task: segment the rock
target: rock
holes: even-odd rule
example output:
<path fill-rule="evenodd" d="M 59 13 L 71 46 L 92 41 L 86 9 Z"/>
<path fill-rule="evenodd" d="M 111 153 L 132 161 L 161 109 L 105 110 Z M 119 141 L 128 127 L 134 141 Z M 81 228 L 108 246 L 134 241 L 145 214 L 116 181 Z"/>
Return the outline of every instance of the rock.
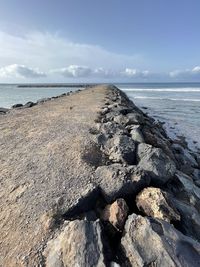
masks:
<path fill-rule="evenodd" d="M 120 198 L 110 205 L 107 205 L 103 211 L 101 215 L 101 219 L 104 221 L 109 221 L 115 228 L 119 230 L 123 230 L 126 218 L 127 218 L 129 209 L 124 199 Z"/>
<path fill-rule="evenodd" d="M 178 225 L 179 230 L 184 234 L 191 237 L 199 242 L 200 242 L 200 214 L 196 208 L 191 205 L 185 203 L 176 199 L 177 198 L 171 198 L 170 200 L 176 208 L 181 216 L 181 220 L 179 224 Z"/>
<path fill-rule="evenodd" d="M 146 218 L 133 214 L 129 216 L 127 221 L 126 221 L 124 233 L 121 241 L 122 249 L 129 262 L 128 266 L 141 267 L 147 266 L 166 267 L 175 267 L 179 266 L 182 267 L 186 267 L 191 266 L 196 267 L 200 266 L 200 244 L 192 239 L 184 235 L 167 222 L 161 220 L 155 219 Z"/>
<path fill-rule="evenodd" d="M 37 102 L 37 104 L 43 103 L 48 101 L 52 99 L 50 98 L 41 98 L 43 99 L 39 99 Z"/>
<path fill-rule="evenodd" d="M 149 126 L 147 122 L 146 123 L 143 127 L 142 131 L 144 139 L 146 143 L 158 148 L 161 148 L 168 156 L 174 160 L 174 155 L 172 152 L 171 147 L 171 143 L 169 139 L 167 138 L 166 134 L 163 129 L 164 128 L 158 128 L 158 125 L 156 125 L 153 122 L 149 124 Z M 153 123 L 153 126 L 152 124 Z"/>
<path fill-rule="evenodd" d="M 138 209 L 142 211 L 145 215 L 164 220 L 168 222 L 175 221 L 180 221 L 180 216 L 176 210 L 168 204 L 167 197 L 167 193 L 158 188 L 148 187 L 138 194 L 136 198 L 136 202 Z"/>
<path fill-rule="evenodd" d="M 103 195 L 105 199 L 108 203 L 110 203 L 118 198 L 122 198 L 130 195 L 134 195 L 138 193 L 146 186 L 148 186 L 150 182 L 150 176 L 145 172 L 141 170 L 137 167 L 126 168 L 121 166 L 121 164 L 116 163 L 106 166 L 101 166 L 96 169 L 95 174 L 95 179 L 99 185 L 101 189 Z"/>
<path fill-rule="evenodd" d="M 104 108 L 103 110 L 102 108 L 101 114 L 104 115 L 108 113 L 109 112 L 109 108 Z"/>
<path fill-rule="evenodd" d="M 144 141 L 145 143 L 144 138 L 141 131 L 137 128 L 133 129 L 130 131 L 131 138 L 136 142 L 140 143 L 144 143 Z"/>
<path fill-rule="evenodd" d="M 125 116 L 121 114 L 119 115 L 114 117 L 114 119 L 113 119 L 117 124 L 122 125 L 127 125 L 129 121 L 128 117 Z"/>
<path fill-rule="evenodd" d="M 122 125 L 126 126 L 129 125 L 136 124 L 140 124 L 144 123 L 144 119 L 143 116 L 142 116 L 136 112 L 132 113 L 128 113 L 127 115 L 123 115 L 121 114 L 115 117 L 114 116 L 114 121 L 119 124 Z"/>
<path fill-rule="evenodd" d="M 128 119 L 128 123 L 129 125 L 132 124 L 142 124 L 144 123 L 144 119 L 143 115 L 140 114 L 136 112 L 132 113 L 128 113 L 127 115 Z"/>
<path fill-rule="evenodd" d="M 173 179 L 168 183 L 168 187 L 171 192 L 176 196 L 176 199 L 188 204 L 188 205 L 193 206 L 200 212 L 200 188 L 197 186 L 195 184 L 191 178 L 185 174 L 179 171 L 176 171 L 174 179 Z"/>
<path fill-rule="evenodd" d="M 114 122 L 109 122 L 111 121 L 104 123 L 103 123 L 101 127 L 101 132 L 105 135 L 109 137 L 113 137 L 113 135 L 118 134 L 123 134 L 125 132 L 125 128 L 124 130 L 123 127 Z"/>
<path fill-rule="evenodd" d="M 119 162 L 128 164 L 133 165 L 135 162 L 135 144 L 133 140 L 129 137 L 125 135 L 115 135 L 111 140 L 110 138 L 106 146 L 106 153 L 107 153 L 110 160 L 114 162 Z"/>
<path fill-rule="evenodd" d="M 0 108 L 0 114 L 4 114 L 8 112 L 10 110 L 6 108 Z"/>
<path fill-rule="evenodd" d="M 14 108 L 19 108 L 23 106 L 23 104 L 15 104 L 11 107 Z"/>
<path fill-rule="evenodd" d="M 30 101 L 28 102 L 22 107 L 27 108 L 28 108 L 32 107 L 36 105 L 36 103 Z"/>
<path fill-rule="evenodd" d="M 181 145 L 177 144 L 173 144 L 172 147 L 172 148 L 174 152 L 175 157 L 177 161 L 177 163 L 179 170 L 189 175 L 192 175 L 194 170 L 193 168 L 197 168 L 198 166 L 198 164 L 196 160 L 188 150 L 188 149 L 183 148 Z"/>
<path fill-rule="evenodd" d="M 158 148 L 155 148 L 150 145 L 143 143 L 142 143 L 138 145 L 138 149 L 137 153 L 139 162 L 139 167 L 147 171 L 149 171 L 152 175 L 152 179 L 155 183 L 156 184 L 163 184 L 167 182 L 168 180 L 174 176 L 176 169 L 175 163 L 164 153 L 162 149 Z"/>
<path fill-rule="evenodd" d="M 101 267 L 105 266 L 104 260 L 102 238 L 101 227 L 98 221 L 94 222 L 74 220 L 76 221 L 68 222 L 66 226 L 57 237 L 47 243 L 47 247 L 45 250 L 44 255 L 46 259 L 46 267 L 66 267 L 70 266 L 91 267 L 96 266 Z"/>

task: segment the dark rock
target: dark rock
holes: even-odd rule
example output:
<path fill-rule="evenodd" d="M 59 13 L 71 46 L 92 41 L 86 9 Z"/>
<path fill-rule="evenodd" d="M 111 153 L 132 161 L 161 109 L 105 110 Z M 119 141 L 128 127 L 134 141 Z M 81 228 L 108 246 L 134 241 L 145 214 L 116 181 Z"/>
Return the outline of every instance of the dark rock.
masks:
<path fill-rule="evenodd" d="M 27 102 L 23 107 L 24 108 L 28 108 L 32 107 L 36 105 L 36 103 L 29 101 L 31 102 Z"/>
<path fill-rule="evenodd" d="M 200 244 L 192 239 L 184 235 L 180 232 L 176 230 L 173 226 L 166 222 L 161 220 L 155 219 L 150 219 L 139 216 L 132 214 L 126 222 L 125 227 L 124 233 L 121 242 L 123 250 L 129 262 L 130 266 L 145 267 L 143 266 L 172 267 L 178 267 L 176 266 L 186 267 L 191 266 L 196 267 L 200 266 Z"/>
<path fill-rule="evenodd" d="M 115 135 L 111 140 L 110 138 L 105 146 L 105 149 L 106 153 L 111 161 L 116 162 L 126 163 L 132 165 L 135 163 L 136 155 L 135 149 L 136 149 L 134 141 L 129 137 L 125 135 Z"/>
<path fill-rule="evenodd" d="M 184 234 L 191 237 L 199 242 L 200 242 L 200 214 L 198 210 L 191 204 L 186 204 L 185 202 L 177 200 L 176 198 L 171 198 L 170 200 L 174 207 L 176 207 L 176 208 L 181 216 L 181 220 L 179 224 L 176 224 L 179 230 Z"/>
<path fill-rule="evenodd" d="M 140 168 L 150 172 L 152 176 L 152 180 L 157 184 L 163 184 L 167 182 L 168 180 L 174 176 L 176 169 L 176 167 L 173 161 L 164 153 L 162 149 L 158 148 L 155 148 L 150 145 L 149 145 L 142 143 L 138 145 L 138 149 L 137 153 L 139 161 L 139 166 Z"/>
<path fill-rule="evenodd" d="M 177 144 L 173 144 L 172 147 L 172 148 L 174 152 L 175 157 L 177 161 L 178 168 L 183 172 L 189 175 L 191 175 L 192 174 L 194 170 L 193 168 L 197 168 L 198 166 L 198 164 L 194 156 L 186 149 L 181 146 L 182 145 Z"/>
<path fill-rule="evenodd" d="M 128 167 L 126 168 L 119 164 L 116 163 L 111 165 L 105 166 L 101 166 L 96 169 L 95 174 L 96 180 L 100 187 L 103 195 L 105 199 L 108 203 L 110 203 L 118 198 L 123 198 L 132 195 L 132 197 L 135 195 L 146 186 L 148 186 L 150 182 L 150 176 L 148 176 L 148 174 L 141 170 L 137 167 Z"/>
<path fill-rule="evenodd" d="M 4 114 L 8 112 L 10 110 L 6 108 L 0 108 L 0 114 Z"/>
<path fill-rule="evenodd" d="M 15 104 L 11 107 L 14 108 L 18 108 L 23 107 L 23 104 Z"/>
<path fill-rule="evenodd" d="M 200 189 L 199 187 L 195 185 L 192 178 L 185 174 L 179 171 L 176 171 L 174 178 L 175 179 L 171 179 L 168 184 L 168 189 L 175 195 L 177 199 L 183 202 L 189 204 L 187 205 L 194 206 L 200 213 Z"/>

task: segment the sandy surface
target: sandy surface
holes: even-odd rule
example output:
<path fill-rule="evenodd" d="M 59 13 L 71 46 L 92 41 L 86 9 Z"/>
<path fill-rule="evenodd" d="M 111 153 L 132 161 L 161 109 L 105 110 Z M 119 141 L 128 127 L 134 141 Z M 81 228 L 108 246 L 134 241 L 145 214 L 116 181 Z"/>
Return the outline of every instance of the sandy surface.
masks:
<path fill-rule="evenodd" d="M 89 129 L 95 127 L 95 121 L 97 113 L 106 101 L 106 87 L 97 87 L 89 89 L 64 97 L 43 103 L 28 109 L 23 109 L 13 110 L 10 114 L 0 116 L 0 248 L 0 266 L 7 267 L 12 266 L 26 266 L 27 258 L 32 259 L 27 266 L 37 266 L 43 260 L 40 257 L 40 249 L 42 252 L 43 246 L 51 235 L 51 227 L 55 222 L 58 223 L 61 216 L 72 206 L 76 204 L 78 199 L 93 188 L 91 183 L 96 159 L 90 159 L 87 151 L 95 150 L 94 141 L 95 135 L 91 134 Z"/>

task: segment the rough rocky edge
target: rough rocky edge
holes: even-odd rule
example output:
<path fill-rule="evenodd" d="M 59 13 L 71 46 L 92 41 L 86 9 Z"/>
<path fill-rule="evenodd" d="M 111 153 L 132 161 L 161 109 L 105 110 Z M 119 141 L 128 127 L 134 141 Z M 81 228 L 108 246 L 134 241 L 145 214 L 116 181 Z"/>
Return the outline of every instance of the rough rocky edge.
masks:
<path fill-rule="evenodd" d="M 147 267 L 200 266 L 200 156 L 178 140 L 170 140 L 163 129 L 162 124 L 149 117 L 131 102 L 123 92 L 113 86 L 99 86 L 74 93 L 40 101 L 36 104 L 31 102 L 24 106 L 15 105 L 12 109 L 0 109 L 0 245 L 0 266 L 5 267 L 25 266 L 29 267 L 65 267 L 122 266 Z"/>

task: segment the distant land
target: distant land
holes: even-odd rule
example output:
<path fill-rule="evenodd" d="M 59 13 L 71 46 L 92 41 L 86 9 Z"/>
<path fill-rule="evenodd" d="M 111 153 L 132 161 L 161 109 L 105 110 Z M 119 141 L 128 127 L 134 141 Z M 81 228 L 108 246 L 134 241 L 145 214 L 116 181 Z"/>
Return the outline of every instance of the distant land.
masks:
<path fill-rule="evenodd" d="M 96 84 L 90 84 L 86 83 L 72 84 L 74 83 L 70 84 L 52 84 L 50 83 L 46 84 L 40 83 L 42 84 L 19 84 L 18 87 L 21 88 L 30 88 L 28 87 L 32 88 L 35 87 L 33 88 L 38 87 L 36 88 L 45 87 L 60 87 L 58 88 L 63 87 L 75 87 L 73 88 L 80 87 L 84 87 L 82 88 L 88 87 L 92 87 L 98 85 Z"/>

